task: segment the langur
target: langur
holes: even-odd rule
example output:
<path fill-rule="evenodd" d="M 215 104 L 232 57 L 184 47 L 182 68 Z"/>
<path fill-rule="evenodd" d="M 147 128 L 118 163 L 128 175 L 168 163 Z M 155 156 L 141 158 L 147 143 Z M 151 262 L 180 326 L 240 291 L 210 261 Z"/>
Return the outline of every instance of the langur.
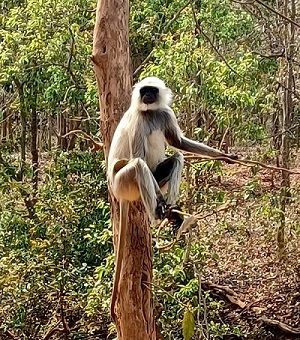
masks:
<path fill-rule="evenodd" d="M 147 77 L 134 86 L 130 107 L 123 116 L 114 134 L 108 157 L 108 166 L 107 170 L 108 182 L 113 194 L 120 204 L 120 219 L 113 292 L 111 303 L 111 315 L 115 322 L 115 313 L 114 309 L 118 290 L 125 243 L 125 237 L 127 230 L 129 202 L 142 200 L 144 206 L 150 220 L 163 219 L 170 213 L 169 207 L 175 203 L 178 195 L 184 161 L 183 156 L 179 151 L 167 159 L 165 154 L 166 144 L 177 149 L 192 153 L 213 157 L 223 157 L 237 159 L 235 155 L 229 155 L 201 143 L 186 138 L 181 131 L 174 113 L 170 107 L 172 99 L 172 93 L 162 80 L 155 77 Z M 166 201 L 163 194 L 167 194 Z"/>

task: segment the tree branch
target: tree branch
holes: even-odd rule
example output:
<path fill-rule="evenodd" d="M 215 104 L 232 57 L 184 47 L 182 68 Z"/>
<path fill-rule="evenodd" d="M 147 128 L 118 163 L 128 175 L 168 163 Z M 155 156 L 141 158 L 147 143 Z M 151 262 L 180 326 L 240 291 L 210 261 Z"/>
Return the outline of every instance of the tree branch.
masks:
<path fill-rule="evenodd" d="M 258 3 L 272 12 L 280 17 L 286 21 L 287 21 L 296 26 L 299 28 L 300 28 L 300 24 L 296 22 L 290 18 L 279 12 L 273 8 L 262 1 L 260 0 L 253 0 Z"/>
<path fill-rule="evenodd" d="M 188 155 L 184 157 L 186 158 L 184 159 L 199 159 L 197 160 L 201 162 L 204 161 L 213 160 L 228 161 L 232 163 L 240 164 L 240 165 L 248 167 L 252 167 L 257 165 L 262 167 L 276 171 L 283 171 L 288 173 L 292 175 L 294 174 L 296 175 L 300 175 L 300 171 L 292 170 L 286 168 L 269 165 L 262 163 L 258 161 L 250 160 L 246 159 L 236 160 L 225 157 L 207 157 L 196 155 Z"/>
<path fill-rule="evenodd" d="M 101 142 L 96 141 L 93 137 L 82 130 L 78 129 L 79 130 L 74 130 L 70 131 L 67 133 L 63 135 L 59 135 L 59 137 L 65 138 L 66 137 L 73 134 L 79 134 L 83 135 L 84 138 L 92 142 L 92 146 L 93 144 L 92 151 L 98 151 L 103 149 L 103 143 Z"/>

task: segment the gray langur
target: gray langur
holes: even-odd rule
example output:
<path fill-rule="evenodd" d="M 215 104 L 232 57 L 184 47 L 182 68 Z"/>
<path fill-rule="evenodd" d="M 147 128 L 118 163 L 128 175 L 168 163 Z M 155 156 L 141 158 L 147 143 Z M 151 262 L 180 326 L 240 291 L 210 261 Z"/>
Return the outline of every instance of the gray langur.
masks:
<path fill-rule="evenodd" d="M 125 242 L 125 235 L 127 231 L 129 202 L 141 200 L 150 219 L 161 219 L 165 217 L 167 207 L 175 203 L 178 195 L 184 160 L 182 154 L 178 152 L 167 159 L 165 154 L 166 144 L 172 147 L 192 153 L 213 157 L 223 157 L 236 159 L 236 156 L 229 155 L 201 143 L 186 138 L 181 131 L 174 113 L 170 107 L 172 99 L 172 93 L 162 80 L 155 77 L 147 77 L 134 86 L 130 107 L 123 116 L 114 134 L 109 152 L 107 174 L 109 184 L 113 194 L 120 204 L 120 219 L 114 284 L 111 305 L 111 315 L 115 321 L 115 313 L 114 309 L 118 290 Z M 166 192 L 168 200 L 163 199 Z"/>

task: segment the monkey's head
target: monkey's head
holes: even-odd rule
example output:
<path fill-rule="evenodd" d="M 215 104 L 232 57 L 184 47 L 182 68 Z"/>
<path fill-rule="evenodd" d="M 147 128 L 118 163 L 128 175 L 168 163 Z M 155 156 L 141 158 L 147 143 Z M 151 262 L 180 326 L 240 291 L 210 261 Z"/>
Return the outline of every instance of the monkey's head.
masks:
<path fill-rule="evenodd" d="M 167 87 L 163 81 L 156 77 L 147 77 L 135 85 L 133 90 L 131 104 L 136 109 L 140 111 L 155 110 L 162 109 L 167 107 L 171 104 L 172 100 L 172 94 L 171 90 Z"/>

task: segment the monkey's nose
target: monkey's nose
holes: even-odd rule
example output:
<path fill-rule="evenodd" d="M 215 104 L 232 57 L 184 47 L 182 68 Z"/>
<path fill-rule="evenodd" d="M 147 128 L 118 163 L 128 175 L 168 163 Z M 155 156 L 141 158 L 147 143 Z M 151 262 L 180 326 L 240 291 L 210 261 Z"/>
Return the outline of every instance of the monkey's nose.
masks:
<path fill-rule="evenodd" d="M 154 103 L 156 99 L 155 100 L 154 96 L 148 95 L 144 95 L 146 96 L 143 96 L 142 100 L 144 104 L 150 104 Z"/>

